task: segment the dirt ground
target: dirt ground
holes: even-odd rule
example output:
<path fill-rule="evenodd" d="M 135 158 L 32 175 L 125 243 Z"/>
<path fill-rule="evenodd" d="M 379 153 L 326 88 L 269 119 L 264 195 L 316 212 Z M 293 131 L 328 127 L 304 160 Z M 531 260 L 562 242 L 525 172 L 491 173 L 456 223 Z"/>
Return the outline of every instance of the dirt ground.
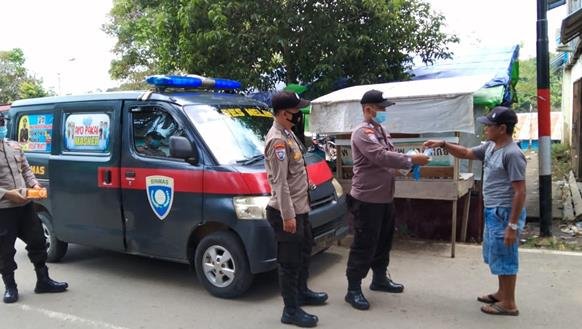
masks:
<path fill-rule="evenodd" d="M 521 246 L 527 248 L 548 249 L 566 251 L 578 251 L 582 252 L 582 222 L 578 222 L 577 228 L 572 228 L 577 224 L 563 222 L 559 220 L 554 220 L 551 227 L 552 237 L 544 238 L 540 238 L 540 230 L 539 222 L 528 222 L 524 231 L 521 237 Z M 578 235 L 573 231 L 578 230 Z"/>

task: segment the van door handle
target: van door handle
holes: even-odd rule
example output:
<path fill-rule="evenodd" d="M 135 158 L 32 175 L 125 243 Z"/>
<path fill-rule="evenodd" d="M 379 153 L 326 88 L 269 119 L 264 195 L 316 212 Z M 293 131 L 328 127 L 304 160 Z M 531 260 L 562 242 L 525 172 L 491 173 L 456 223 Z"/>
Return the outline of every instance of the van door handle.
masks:
<path fill-rule="evenodd" d="M 112 181 L 112 174 L 111 170 L 106 170 L 104 173 L 104 184 L 106 184 L 110 185 Z"/>
<path fill-rule="evenodd" d="M 125 177 L 128 178 L 134 178 L 136 177 L 136 173 L 133 171 L 128 171 L 125 173 Z"/>

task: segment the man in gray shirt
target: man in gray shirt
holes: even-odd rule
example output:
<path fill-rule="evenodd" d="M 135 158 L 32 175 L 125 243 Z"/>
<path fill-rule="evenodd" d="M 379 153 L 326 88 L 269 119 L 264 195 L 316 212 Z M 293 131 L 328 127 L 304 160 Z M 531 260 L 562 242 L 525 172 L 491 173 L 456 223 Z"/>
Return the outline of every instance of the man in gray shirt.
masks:
<path fill-rule="evenodd" d="M 525 224 L 525 180 L 526 158 L 512 138 L 514 127 L 517 122 L 517 116 L 513 111 L 505 107 L 500 106 L 495 108 L 485 117 L 481 117 L 477 120 L 485 126 L 485 134 L 488 141 L 480 146 L 468 148 L 442 141 L 429 140 L 423 144 L 427 147 L 443 147 L 454 156 L 465 159 L 471 159 L 483 161 L 484 172 L 483 181 L 483 189 L 485 212 L 485 226 L 483 240 L 483 254 L 484 260 L 489 266 L 492 274 L 497 275 L 499 283 L 498 290 L 494 293 L 476 298 L 481 302 L 486 303 L 481 309 L 484 313 L 498 315 L 518 315 L 519 313 L 515 300 L 515 290 L 518 267 L 518 237 Z"/>

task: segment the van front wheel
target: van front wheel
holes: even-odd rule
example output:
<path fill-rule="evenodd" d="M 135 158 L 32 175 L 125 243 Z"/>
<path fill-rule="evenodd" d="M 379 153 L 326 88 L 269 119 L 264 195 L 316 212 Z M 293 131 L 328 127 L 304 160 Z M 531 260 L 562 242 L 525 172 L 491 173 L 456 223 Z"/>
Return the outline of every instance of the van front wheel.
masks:
<path fill-rule="evenodd" d="M 47 262 L 58 262 L 64 257 L 66 253 L 68 248 L 68 243 L 58 240 L 55 235 L 51 222 L 48 218 L 47 214 L 43 213 L 39 213 L 38 216 L 41 221 L 44 235 L 47 242 L 47 255 L 48 253 Z"/>
<path fill-rule="evenodd" d="M 239 240 L 233 233 L 225 231 L 219 231 L 204 237 L 196 248 L 195 261 L 195 266 L 198 279 L 211 294 L 217 297 L 224 298 L 234 298 L 243 294 L 250 286 L 253 279 L 243 247 Z"/>

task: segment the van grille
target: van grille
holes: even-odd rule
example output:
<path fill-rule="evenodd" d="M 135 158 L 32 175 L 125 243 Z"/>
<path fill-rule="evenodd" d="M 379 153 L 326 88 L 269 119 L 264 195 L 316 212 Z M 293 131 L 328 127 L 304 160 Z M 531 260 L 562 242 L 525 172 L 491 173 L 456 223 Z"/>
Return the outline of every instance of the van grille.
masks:
<path fill-rule="evenodd" d="M 311 205 L 310 203 L 311 209 L 315 209 L 316 208 L 321 207 L 335 200 L 335 196 L 333 195 L 329 195 L 325 197 L 317 200 L 311 200 Z"/>

